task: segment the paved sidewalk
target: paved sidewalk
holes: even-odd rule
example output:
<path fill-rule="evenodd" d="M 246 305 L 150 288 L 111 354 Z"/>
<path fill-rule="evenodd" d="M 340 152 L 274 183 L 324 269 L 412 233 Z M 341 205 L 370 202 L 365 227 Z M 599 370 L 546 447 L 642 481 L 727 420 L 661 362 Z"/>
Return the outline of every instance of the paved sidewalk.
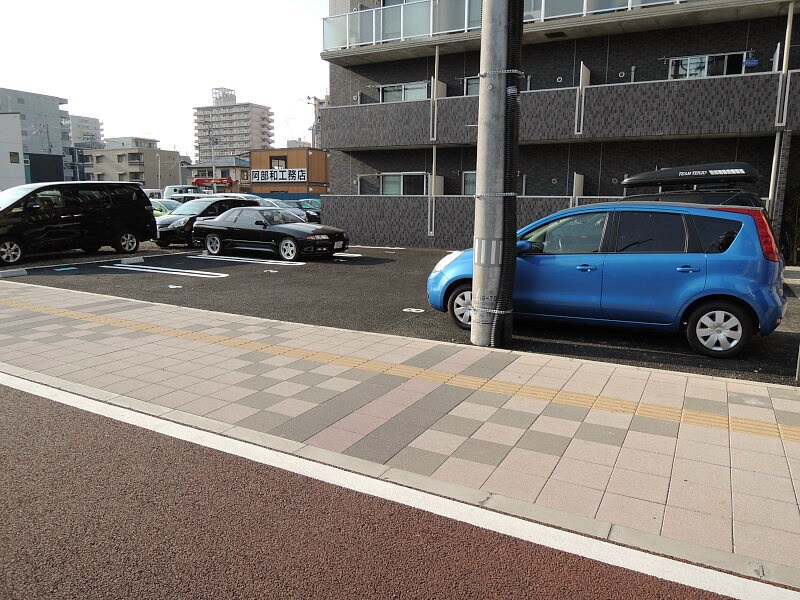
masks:
<path fill-rule="evenodd" d="M 800 392 L 798 388 L 716 378 L 288 323 L 0 281 L 0 370 L 97 399 L 482 506 L 640 548 L 800 587 Z"/>

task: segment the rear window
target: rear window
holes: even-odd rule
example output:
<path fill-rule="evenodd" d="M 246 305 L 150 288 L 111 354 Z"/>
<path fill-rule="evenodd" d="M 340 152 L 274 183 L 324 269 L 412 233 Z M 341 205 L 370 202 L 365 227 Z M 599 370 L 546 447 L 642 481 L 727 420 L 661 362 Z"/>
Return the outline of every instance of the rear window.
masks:
<path fill-rule="evenodd" d="M 703 252 L 708 254 L 723 253 L 730 247 L 741 229 L 742 223 L 735 220 L 721 218 L 700 216 L 694 216 L 693 218 L 702 244 Z"/>
<path fill-rule="evenodd" d="M 686 230 L 682 214 L 675 213 L 633 211 L 621 213 L 617 238 L 616 253 L 681 253 L 686 252 L 687 244 Z"/>

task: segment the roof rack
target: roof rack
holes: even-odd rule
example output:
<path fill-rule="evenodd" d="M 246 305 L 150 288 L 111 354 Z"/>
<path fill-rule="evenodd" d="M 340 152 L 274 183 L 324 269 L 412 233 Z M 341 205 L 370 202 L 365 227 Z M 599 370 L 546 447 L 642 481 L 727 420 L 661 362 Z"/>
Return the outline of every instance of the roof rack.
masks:
<path fill-rule="evenodd" d="M 722 163 L 715 163 L 666 168 L 634 175 L 623 180 L 622 185 L 627 188 L 632 187 L 696 184 L 754 182 L 761 178 L 758 171 L 748 163 L 740 162 L 724 162 Z"/>

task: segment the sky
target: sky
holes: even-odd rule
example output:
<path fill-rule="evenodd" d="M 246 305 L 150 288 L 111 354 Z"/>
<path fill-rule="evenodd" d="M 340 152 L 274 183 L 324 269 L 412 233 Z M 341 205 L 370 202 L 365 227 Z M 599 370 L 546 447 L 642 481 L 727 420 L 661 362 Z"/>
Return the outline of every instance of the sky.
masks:
<path fill-rule="evenodd" d="M 184 2 L 176 0 L 121 2 L 82 0 L 70 3 L 47 0 L 6 0 L 0 10 L 5 27 L 0 39 L 0 87 L 66 98 L 69 103 L 60 107 L 75 115 L 98 118 L 102 122 L 105 137 L 142 137 L 159 139 L 159 147 L 194 157 L 194 107 L 212 105 L 212 87 L 232 88 L 238 101 L 270 106 L 274 119 L 274 147 L 285 147 L 287 140 L 298 139 L 309 141 L 314 112 L 308 97 L 324 98 L 328 91 L 328 65 L 319 57 L 322 50 L 322 19 L 328 15 L 328 0 L 270 0 L 235 2 L 199 0 Z"/>

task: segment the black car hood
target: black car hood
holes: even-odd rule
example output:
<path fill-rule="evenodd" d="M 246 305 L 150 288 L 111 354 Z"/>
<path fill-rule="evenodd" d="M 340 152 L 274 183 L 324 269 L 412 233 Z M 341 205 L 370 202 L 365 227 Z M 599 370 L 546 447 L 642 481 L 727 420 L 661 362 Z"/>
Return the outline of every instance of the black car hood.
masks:
<path fill-rule="evenodd" d="M 198 215 L 180 215 L 168 214 L 156 218 L 156 221 L 159 226 L 164 225 L 168 225 L 178 220 L 185 218 L 196 218 Z"/>
<path fill-rule="evenodd" d="M 345 231 L 341 229 L 325 225 L 314 223 L 291 223 L 289 224 L 275 225 L 271 227 L 272 229 L 295 235 L 320 235 L 324 234 L 328 235 L 345 233 Z"/>

